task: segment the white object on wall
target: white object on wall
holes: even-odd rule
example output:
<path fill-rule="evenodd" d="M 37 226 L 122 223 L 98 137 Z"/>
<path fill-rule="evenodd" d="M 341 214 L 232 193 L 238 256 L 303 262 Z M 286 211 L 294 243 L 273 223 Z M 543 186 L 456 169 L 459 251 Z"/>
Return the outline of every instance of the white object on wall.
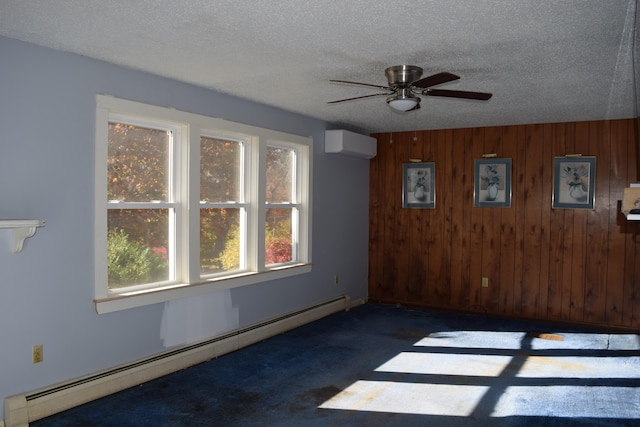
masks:
<path fill-rule="evenodd" d="M 629 212 L 631 209 L 636 208 L 635 204 L 637 203 L 637 200 L 633 200 L 637 198 L 638 190 L 635 191 L 631 189 L 636 189 L 640 188 L 640 183 L 631 183 L 629 187 L 624 189 L 624 192 L 622 204 L 622 212 L 625 216 L 628 221 L 640 221 L 640 214 L 634 213 L 633 214 Z"/>
<path fill-rule="evenodd" d="M 38 220 L 25 220 L 21 219 L 19 220 L 0 220 L 0 228 L 12 229 L 12 251 L 16 253 L 22 251 L 24 241 L 35 234 L 37 227 L 41 227 L 44 226 L 44 221 Z"/>
<path fill-rule="evenodd" d="M 327 130 L 325 133 L 325 153 L 330 153 L 348 155 L 368 159 L 375 157 L 377 153 L 377 142 L 375 138 L 345 130 Z"/>

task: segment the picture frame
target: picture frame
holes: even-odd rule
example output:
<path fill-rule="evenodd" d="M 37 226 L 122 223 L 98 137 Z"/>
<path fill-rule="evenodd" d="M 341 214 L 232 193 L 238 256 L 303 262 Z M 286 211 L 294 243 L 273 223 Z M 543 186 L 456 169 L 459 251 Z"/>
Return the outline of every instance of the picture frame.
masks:
<path fill-rule="evenodd" d="M 435 162 L 426 162 L 424 163 L 417 163 L 403 164 L 403 208 L 435 208 Z"/>
<path fill-rule="evenodd" d="M 474 206 L 479 207 L 511 207 L 511 182 L 512 158 L 484 158 L 475 160 L 474 171 Z"/>
<path fill-rule="evenodd" d="M 594 209 L 595 195 L 596 158 L 591 156 L 565 156 L 554 158 L 553 191 L 552 208 L 557 209 Z"/>

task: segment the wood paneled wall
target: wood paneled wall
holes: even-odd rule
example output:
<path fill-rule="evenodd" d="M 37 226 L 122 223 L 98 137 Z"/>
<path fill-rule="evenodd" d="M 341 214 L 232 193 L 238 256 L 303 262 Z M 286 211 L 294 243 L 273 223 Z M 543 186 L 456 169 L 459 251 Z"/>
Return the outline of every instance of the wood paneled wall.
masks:
<path fill-rule="evenodd" d="M 378 154 L 370 163 L 369 297 L 371 301 L 484 313 L 522 318 L 640 329 L 640 223 L 629 223 L 620 212 L 623 189 L 638 180 L 638 120 L 616 120 L 374 134 L 378 142 Z M 552 209 L 553 157 L 576 153 L 597 157 L 594 210 Z M 482 153 L 497 153 L 498 157 L 512 158 L 512 199 L 510 208 L 474 207 L 474 159 L 482 158 Z M 436 162 L 436 209 L 402 209 L 402 167 L 411 157 Z M 490 279 L 488 288 L 481 287 L 482 276 Z"/>

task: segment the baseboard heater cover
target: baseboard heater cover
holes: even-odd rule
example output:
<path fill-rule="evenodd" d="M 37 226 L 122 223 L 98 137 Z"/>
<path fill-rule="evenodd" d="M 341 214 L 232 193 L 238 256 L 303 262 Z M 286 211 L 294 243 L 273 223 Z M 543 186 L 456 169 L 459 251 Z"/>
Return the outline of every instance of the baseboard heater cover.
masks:
<path fill-rule="evenodd" d="M 28 427 L 28 423 L 163 376 L 242 348 L 340 311 L 347 310 L 363 301 L 351 301 L 347 294 L 338 298 L 280 316 L 257 324 L 242 328 L 208 340 L 165 352 L 127 364 L 28 393 L 6 397 L 4 403 L 5 427 Z"/>

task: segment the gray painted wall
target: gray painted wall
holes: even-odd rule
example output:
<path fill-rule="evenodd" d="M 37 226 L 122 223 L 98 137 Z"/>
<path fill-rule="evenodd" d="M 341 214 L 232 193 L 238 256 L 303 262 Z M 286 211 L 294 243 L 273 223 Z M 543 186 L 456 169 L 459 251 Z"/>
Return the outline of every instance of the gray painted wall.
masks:
<path fill-rule="evenodd" d="M 347 293 L 354 299 L 367 297 L 368 207 L 369 161 L 324 154 L 324 130 L 330 126 L 324 122 L 145 73 L 0 37 L 0 219 L 44 219 L 47 225 L 26 241 L 22 253 L 11 253 L 9 231 L 0 229 L 0 398 L 43 387 L 163 351 L 168 347 L 202 339 Z M 313 269 L 310 274 L 231 290 L 215 292 L 197 299 L 185 299 L 97 316 L 93 304 L 93 163 L 96 94 L 109 94 L 121 98 L 178 109 L 314 138 L 313 215 Z M 44 344 L 44 363 L 31 363 L 32 345 Z M 332 281 L 335 274 L 341 275 L 338 286 Z"/>

